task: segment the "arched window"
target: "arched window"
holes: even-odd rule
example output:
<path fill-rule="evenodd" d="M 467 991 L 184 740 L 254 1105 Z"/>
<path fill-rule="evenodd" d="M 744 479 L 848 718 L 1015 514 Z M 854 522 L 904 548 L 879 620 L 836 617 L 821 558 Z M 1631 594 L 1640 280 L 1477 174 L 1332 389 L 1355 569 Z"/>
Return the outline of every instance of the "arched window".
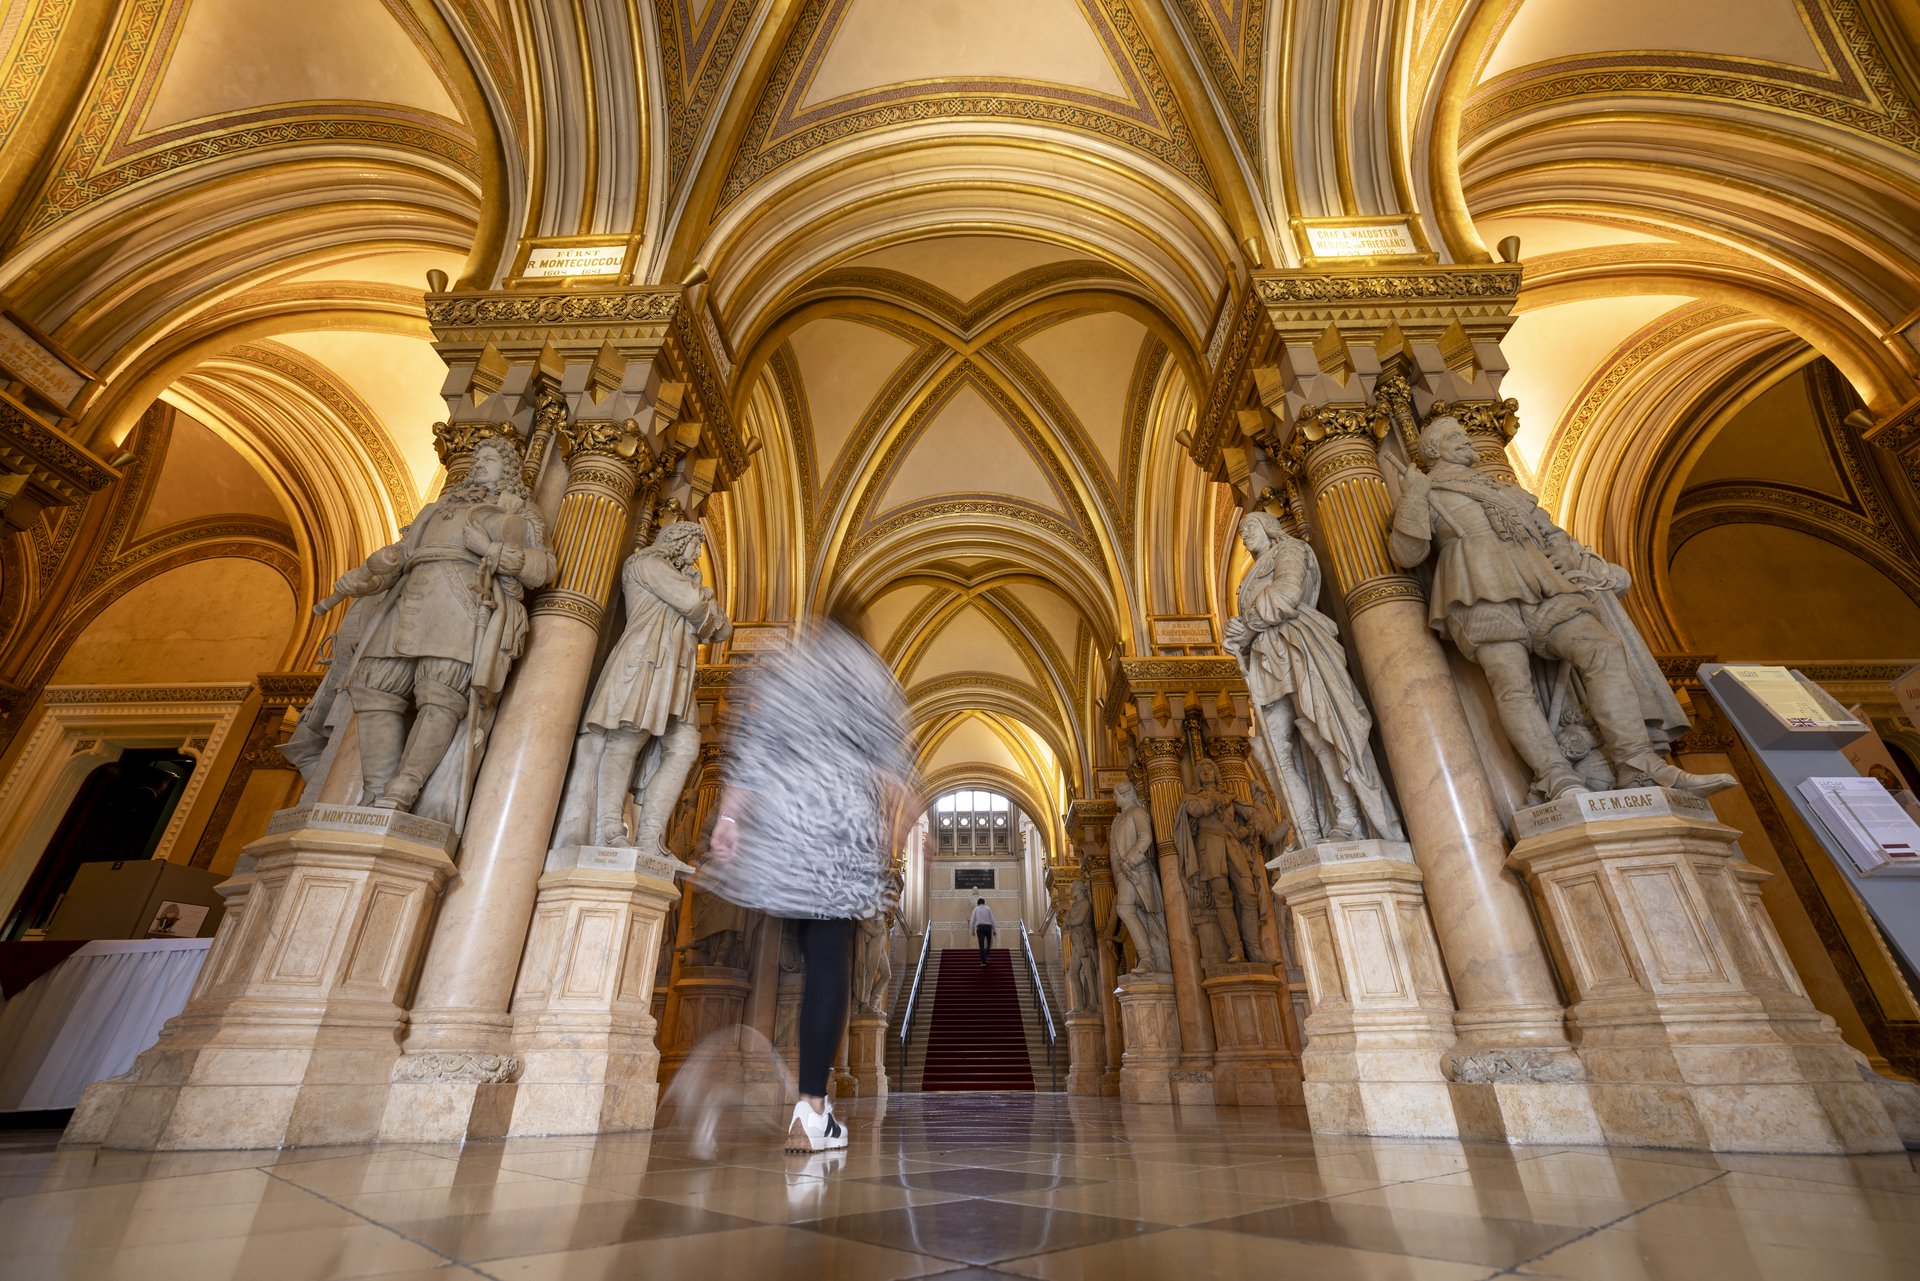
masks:
<path fill-rule="evenodd" d="M 958 790 L 940 797 L 933 805 L 935 845 L 936 853 L 960 855 L 1013 852 L 1014 808 L 1008 798 L 1000 794 L 977 790 Z"/>

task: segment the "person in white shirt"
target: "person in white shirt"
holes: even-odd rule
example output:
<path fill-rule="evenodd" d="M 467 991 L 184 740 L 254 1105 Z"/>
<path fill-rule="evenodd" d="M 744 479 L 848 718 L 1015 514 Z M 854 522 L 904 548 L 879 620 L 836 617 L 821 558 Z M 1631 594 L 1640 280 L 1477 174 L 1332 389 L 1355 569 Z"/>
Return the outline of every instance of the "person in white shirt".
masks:
<path fill-rule="evenodd" d="M 993 914 L 983 898 L 979 898 L 971 914 L 970 922 L 977 936 L 980 952 L 980 962 L 984 967 L 988 962 L 995 926 Z"/>

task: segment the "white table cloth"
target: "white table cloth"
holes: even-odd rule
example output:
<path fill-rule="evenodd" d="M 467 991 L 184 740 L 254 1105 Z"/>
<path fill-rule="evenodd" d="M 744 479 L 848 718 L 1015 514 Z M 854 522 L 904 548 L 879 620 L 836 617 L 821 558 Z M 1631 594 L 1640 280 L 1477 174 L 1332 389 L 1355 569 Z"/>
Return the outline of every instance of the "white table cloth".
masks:
<path fill-rule="evenodd" d="M 0 1112 L 73 1108 L 89 1083 L 127 1072 L 140 1052 L 154 1043 L 164 1023 L 183 1009 L 212 939 L 156 939 L 89 942 L 0 1007 Z"/>

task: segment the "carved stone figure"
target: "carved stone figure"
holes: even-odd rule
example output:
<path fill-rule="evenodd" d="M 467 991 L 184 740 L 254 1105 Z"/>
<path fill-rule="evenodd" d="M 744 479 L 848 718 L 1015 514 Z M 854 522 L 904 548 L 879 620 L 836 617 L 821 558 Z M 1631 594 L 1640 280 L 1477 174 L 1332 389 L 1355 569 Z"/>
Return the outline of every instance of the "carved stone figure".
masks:
<path fill-rule="evenodd" d="M 1067 975 L 1071 1012 L 1099 1012 L 1099 969 L 1095 925 L 1089 884 L 1084 880 L 1076 879 L 1068 882 L 1068 898 L 1062 922 L 1063 933 L 1068 941 Z"/>
<path fill-rule="evenodd" d="M 747 923 L 745 910 L 710 893 L 701 893 L 697 887 L 687 896 L 691 942 L 679 950 L 683 965 L 727 968 L 744 971 L 747 967 L 746 929 Z"/>
<path fill-rule="evenodd" d="M 607 659 L 583 716 L 556 844 L 627 845 L 624 804 L 631 789 L 638 810 L 632 845 L 649 852 L 663 849 L 661 838 L 700 748 L 694 713 L 697 646 L 729 636 L 732 627 L 710 587 L 703 585 L 696 565 L 704 536 L 698 523 L 678 520 L 662 526 L 650 545 L 631 554 L 621 569 L 627 625 Z"/>
<path fill-rule="evenodd" d="M 1271 795 L 1257 779 L 1253 785 L 1253 804 L 1247 808 L 1247 824 L 1250 831 L 1250 842 L 1257 842 L 1265 853 L 1259 860 L 1262 866 L 1272 858 L 1286 851 L 1294 840 L 1293 825 L 1275 805 Z"/>
<path fill-rule="evenodd" d="M 1561 750 L 1550 715 L 1557 687 L 1583 704 L 1599 735 L 1615 788 L 1656 784 L 1704 795 L 1736 785 L 1730 774 L 1695 775 L 1680 769 L 1656 751 L 1650 725 L 1666 725 L 1673 714 L 1636 674 L 1646 647 L 1612 597 L 1627 587 L 1627 576 L 1557 527 L 1525 489 L 1475 472 L 1476 451 L 1458 420 L 1440 416 L 1425 427 L 1418 444 L 1425 470 L 1407 468 L 1389 540 L 1394 560 L 1409 568 L 1435 556 L 1429 615 L 1431 624 L 1483 670 L 1494 695 L 1501 723 L 1512 745 L 1534 776 L 1535 792 L 1549 798 L 1591 789 Z M 1565 665 L 1544 699 L 1532 666 L 1535 658 Z"/>
<path fill-rule="evenodd" d="M 1364 835 L 1393 840 L 1403 839 L 1399 821 L 1380 775 L 1369 742 L 1371 716 L 1349 672 L 1334 622 L 1316 608 L 1322 575 L 1311 547 L 1290 535 L 1274 517 L 1256 511 L 1243 520 L 1240 537 L 1254 560 L 1238 591 L 1239 615 L 1226 622 L 1225 645 L 1238 659 L 1256 708 L 1263 762 L 1276 777 L 1302 841 L 1342 840 Z"/>
<path fill-rule="evenodd" d="M 363 782 L 362 804 L 399 810 L 459 825 L 498 697 L 512 664 L 524 648 L 528 627 L 525 593 L 546 583 L 555 567 L 542 516 L 532 503 L 512 447 L 498 439 L 484 439 L 474 448 L 466 478 L 421 510 L 398 538 L 339 579 L 313 612 L 322 615 L 352 597 L 356 601 L 336 636 L 326 698 L 317 697 L 282 753 L 303 771 L 319 760 L 331 731 L 327 723 L 336 694 L 344 691 L 355 713 Z"/>
<path fill-rule="evenodd" d="M 1242 806 L 1223 785 L 1217 763 L 1204 757 L 1196 762 L 1192 782 L 1174 822 L 1174 842 L 1180 858 L 1183 876 L 1189 884 L 1197 934 L 1201 935 L 1203 956 L 1222 949 L 1228 962 L 1265 961 L 1261 945 L 1258 897 L 1265 881 L 1253 874 L 1242 832 L 1246 817 Z M 1218 931 L 1219 947 L 1209 947 L 1214 930 Z"/>
<path fill-rule="evenodd" d="M 883 1006 L 890 989 L 892 973 L 889 951 L 892 917 L 890 913 L 869 917 L 857 923 L 854 993 L 855 1008 L 860 1013 L 879 1016 L 885 1013 Z"/>
<path fill-rule="evenodd" d="M 1137 957 L 1134 974 L 1165 974 L 1171 972 L 1170 950 L 1150 815 L 1140 800 L 1132 782 L 1123 780 L 1113 789 L 1119 810 L 1110 828 L 1109 847 L 1116 891 L 1115 915 L 1133 941 Z"/>

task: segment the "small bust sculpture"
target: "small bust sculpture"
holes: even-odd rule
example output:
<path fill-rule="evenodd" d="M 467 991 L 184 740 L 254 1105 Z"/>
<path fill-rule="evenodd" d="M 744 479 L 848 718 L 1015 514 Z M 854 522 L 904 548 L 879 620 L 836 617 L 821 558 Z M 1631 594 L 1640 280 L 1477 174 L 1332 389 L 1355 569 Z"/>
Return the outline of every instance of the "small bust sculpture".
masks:
<path fill-rule="evenodd" d="M 1090 888 L 1086 880 L 1074 879 L 1068 884 L 1068 898 L 1061 927 L 1068 943 L 1067 974 L 1071 1012 L 1099 1012 L 1099 970 L 1096 934 Z"/>
<path fill-rule="evenodd" d="M 338 634 L 324 697 L 317 696 L 282 754 L 303 770 L 318 760 L 330 734 L 325 724 L 335 692 L 344 690 L 355 713 L 363 783 L 361 804 L 415 813 L 459 826 L 499 694 L 528 633 L 525 593 L 546 583 L 555 569 L 542 516 L 530 499 L 513 449 L 503 440 L 489 437 L 475 446 L 465 478 L 419 512 L 396 540 L 341 577 L 313 612 L 322 615 L 350 598 L 355 602 Z"/>
<path fill-rule="evenodd" d="M 1150 818 L 1132 782 L 1123 780 L 1113 789 L 1119 810 L 1110 828 L 1109 847 L 1115 883 L 1115 916 L 1133 941 L 1137 959 L 1133 974 L 1166 974 L 1172 971 L 1163 899 Z"/>
<path fill-rule="evenodd" d="M 1321 572 L 1310 545 L 1288 534 L 1278 519 L 1256 511 L 1243 519 L 1240 538 L 1254 560 L 1238 590 L 1239 614 L 1225 624 L 1224 644 L 1238 659 L 1256 709 L 1263 761 L 1275 774 L 1300 837 L 1306 843 L 1368 835 L 1391 840 L 1403 839 L 1399 820 L 1377 768 L 1369 740 L 1372 718 L 1349 672 L 1335 623 L 1315 607 L 1321 588 Z"/>
<path fill-rule="evenodd" d="M 1687 773 L 1655 750 L 1655 726 L 1663 743 L 1672 731 L 1671 693 L 1646 654 L 1646 647 L 1613 596 L 1628 586 L 1628 576 L 1561 530 L 1520 486 L 1475 471 L 1477 452 L 1460 422 L 1444 415 L 1426 425 L 1417 450 L 1426 469 L 1407 468 L 1392 519 L 1389 548 L 1398 564 L 1412 568 L 1434 557 L 1429 622 L 1485 673 L 1509 742 L 1532 773 L 1535 793 L 1550 798 L 1592 789 L 1559 744 L 1541 686 L 1581 701 L 1596 730 L 1616 788 L 1662 785 L 1703 796 L 1736 784 L 1732 775 Z M 1569 668 L 1571 680 L 1536 682 L 1535 660 Z"/>
<path fill-rule="evenodd" d="M 557 844 L 625 845 L 629 841 L 623 812 L 630 789 L 635 791 L 638 815 L 632 844 L 646 852 L 662 851 L 661 836 L 700 749 L 695 715 L 695 685 L 698 644 L 726 638 L 732 628 L 712 589 L 702 584 L 697 563 L 704 535 L 696 522 L 678 521 L 663 525 L 649 546 L 635 551 L 621 568 L 627 625 L 607 659 L 586 709 L 576 745 Z"/>

